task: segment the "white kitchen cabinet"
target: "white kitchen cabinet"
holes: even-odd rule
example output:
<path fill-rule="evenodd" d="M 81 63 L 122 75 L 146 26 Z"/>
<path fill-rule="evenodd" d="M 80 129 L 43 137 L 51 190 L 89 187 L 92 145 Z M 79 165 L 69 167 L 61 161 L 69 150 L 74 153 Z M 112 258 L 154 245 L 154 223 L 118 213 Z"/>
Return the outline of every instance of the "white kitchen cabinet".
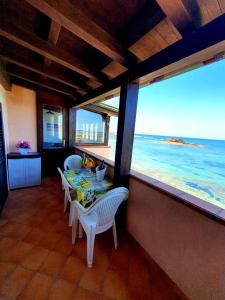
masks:
<path fill-rule="evenodd" d="M 33 186 L 42 184 L 41 183 L 41 158 L 39 153 L 30 153 L 26 155 L 22 155 L 17 153 L 9 153 L 7 157 L 8 157 L 8 170 L 9 184 L 9 188 L 12 189 Z"/>

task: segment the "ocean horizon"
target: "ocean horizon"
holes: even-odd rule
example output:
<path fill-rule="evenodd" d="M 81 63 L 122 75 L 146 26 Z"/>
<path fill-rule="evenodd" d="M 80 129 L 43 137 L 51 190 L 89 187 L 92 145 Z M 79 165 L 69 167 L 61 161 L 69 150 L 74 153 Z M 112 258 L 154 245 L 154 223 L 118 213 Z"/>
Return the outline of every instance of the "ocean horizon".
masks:
<path fill-rule="evenodd" d="M 149 135 L 147 134 L 135 134 L 132 159 L 132 169 L 165 183 L 176 188 L 200 198 L 206 201 L 214 204 L 225 209 L 225 141 L 216 139 L 195 138 L 175 136 Z M 115 154 L 116 136 L 111 134 L 109 137 L 110 154 L 110 158 L 114 160 Z M 166 143 L 166 139 L 175 137 L 182 139 L 186 144 Z"/>

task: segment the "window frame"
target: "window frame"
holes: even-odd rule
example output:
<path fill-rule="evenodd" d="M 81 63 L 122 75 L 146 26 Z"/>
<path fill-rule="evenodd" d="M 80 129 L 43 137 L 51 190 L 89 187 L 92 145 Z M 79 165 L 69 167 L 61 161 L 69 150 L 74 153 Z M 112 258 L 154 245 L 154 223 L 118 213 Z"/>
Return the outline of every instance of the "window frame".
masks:
<path fill-rule="evenodd" d="M 91 109 L 81 108 L 75 108 L 72 110 L 72 114 L 74 114 L 74 116 L 70 118 L 70 126 L 72 122 L 72 133 L 74 130 L 75 135 L 74 139 L 71 144 L 73 144 L 73 146 L 94 146 L 94 147 L 101 146 L 99 147 L 106 146 L 104 147 L 108 146 L 109 128 L 110 116 L 105 113 L 102 113 L 90 110 Z M 78 143 L 76 140 L 76 129 L 77 111 L 81 109 L 90 112 L 94 113 L 101 116 L 103 120 L 104 124 L 104 139 L 103 143 Z M 71 130 L 71 125 L 70 128 Z M 72 137 L 71 138 L 72 140 Z"/>

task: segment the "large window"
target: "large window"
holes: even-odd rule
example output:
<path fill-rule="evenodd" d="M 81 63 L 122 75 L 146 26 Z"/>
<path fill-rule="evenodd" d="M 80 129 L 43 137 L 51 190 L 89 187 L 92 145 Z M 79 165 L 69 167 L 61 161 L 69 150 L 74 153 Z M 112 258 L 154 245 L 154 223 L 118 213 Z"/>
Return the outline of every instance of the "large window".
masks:
<path fill-rule="evenodd" d="M 103 116 L 103 115 L 85 110 L 83 109 L 80 109 L 76 110 L 76 135 L 75 139 L 77 144 L 104 144 L 105 140 L 105 120 Z"/>
<path fill-rule="evenodd" d="M 139 95 L 132 161 L 132 168 L 146 175 L 168 184 L 180 190 L 198 197 L 225 209 L 225 104 L 225 91 L 224 78 L 225 60 L 191 71 L 140 89 Z"/>

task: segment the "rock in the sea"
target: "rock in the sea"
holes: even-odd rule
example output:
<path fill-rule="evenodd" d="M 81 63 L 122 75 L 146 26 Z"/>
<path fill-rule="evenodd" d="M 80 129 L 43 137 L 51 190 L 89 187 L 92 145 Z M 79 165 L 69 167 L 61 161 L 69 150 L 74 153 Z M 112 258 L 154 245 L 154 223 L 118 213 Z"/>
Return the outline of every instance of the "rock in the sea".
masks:
<path fill-rule="evenodd" d="M 166 138 L 163 143 L 175 145 L 182 146 L 190 146 L 197 147 L 201 147 L 203 146 L 199 144 L 195 144 L 187 142 L 180 138 L 173 137 L 171 138 Z"/>
<path fill-rule="evenodd" d="M 186 144 L 186 142 L 180 138 L 171 137 L 173 138 L 168 138 L 165 140 L 166 142 L 179 143 Z"/>

